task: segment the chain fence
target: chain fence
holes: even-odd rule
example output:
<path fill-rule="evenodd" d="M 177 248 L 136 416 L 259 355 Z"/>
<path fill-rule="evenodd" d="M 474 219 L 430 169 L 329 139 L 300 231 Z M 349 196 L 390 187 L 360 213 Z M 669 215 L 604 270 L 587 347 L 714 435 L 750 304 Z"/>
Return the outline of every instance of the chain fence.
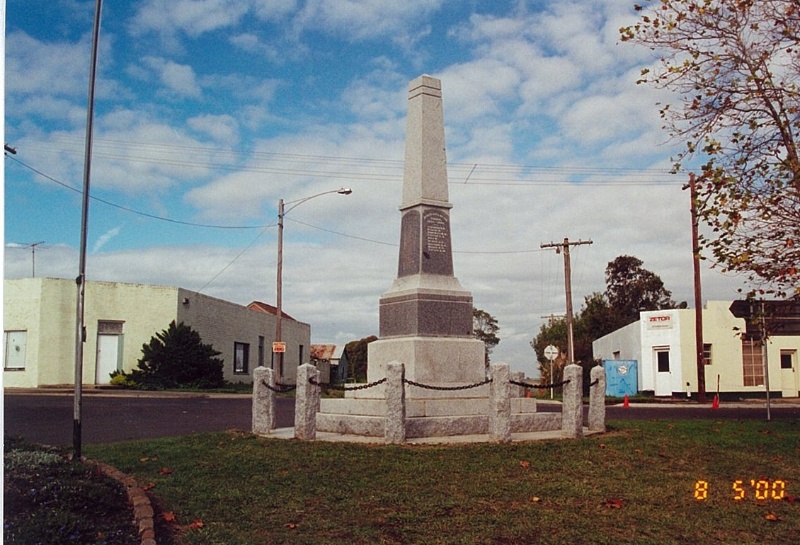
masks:
<path fill-rule="evenodd" d="M 571 381 L 568 379 L 561 382 L 541 385 L 527 383 L 518 381 L 510 380 L 510 384 L 526 388 L 543 389 L 557 388 L 565 385 L 570 383 Z"/>
<path fill-rule="evenodd" d="M 270 385 L 264 380 L 262 380 L 262 385 L 268 389 L 276 393 L 287 393 L 293 391 L 298 387 L 295 385 L 284 385 L 276 383 L 274 387 Z"/>
<path fill-rule="evenodd" d="M 443 391 L 454 391 L 465 390 L 475 388 L 491 383 L 493 379 L 488 379 L 484 381 L 477 383 L 467 385 L 447 387 L 448 386 L 437 386 L 422 384 L 411 380 L 403 379 L 404 383 L 421 388 L 425 389 Z"/>
<path fill-rule="evenodd" d="M 363 390 L 377 386 L 386 382 L 387 378 L 380 379 L 371 383 L 355 386 L 350 386 L 339 384 L 325 383 L 321 383 L 312 378 L 309 378 L 309 383 L 315 386 L 322 388 L 323 390 L 350 391 Z"/>

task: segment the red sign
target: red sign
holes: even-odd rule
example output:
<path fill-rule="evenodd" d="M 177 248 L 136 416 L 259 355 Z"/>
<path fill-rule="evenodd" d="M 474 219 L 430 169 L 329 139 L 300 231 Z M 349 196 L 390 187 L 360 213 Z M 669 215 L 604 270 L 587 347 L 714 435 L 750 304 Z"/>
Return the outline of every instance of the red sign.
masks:
<path fill-rule="evenodd" d="M 286 343 L 284 342 L 273 342 L 272 345 L 272 349 L 273 353 L 285 353 L 286 351 Z"/>

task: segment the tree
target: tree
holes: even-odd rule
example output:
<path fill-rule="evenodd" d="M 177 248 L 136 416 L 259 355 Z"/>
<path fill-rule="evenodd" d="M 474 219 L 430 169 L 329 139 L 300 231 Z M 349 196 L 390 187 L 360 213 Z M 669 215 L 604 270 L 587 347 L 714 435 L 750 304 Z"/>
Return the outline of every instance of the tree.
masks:
<path fill-rule="evenodd" d="M 640 311 L 668 309 L 677 307 L 671 298 L 671 292 L 665 289 L 662 280 L 655 274 L 643 268 L 643 262 L 634 256 L 620 256 L 608 263 L 606 270 L 606 289 L 604 293 L 596 292 L 586 297 L 580 311 L 573 319 L 574 357 L 575 363 L 582 366 L 586 377 L 594 364 L 592 344 L 594 340 L 638 320 Z M 565 318 L 559 318 L 542 325 L 539 333 L 531 343 L 537 355 L 540 375 L 545 383 L 556 383 L 561 380 L 562 364 L 554 366 L 553 377 L 550 377 L 550 362 L 544 356 L 544 348 L 548 345 L 555 345 L 562 353 L 566 352 L 567 331 Z M 585 390 L 589 381 L 584 381 Z"/>
<path fill-rule="evenodd" d="M 166 330 L 155 334 L 150 341 L 142 345 L 142 356 L 138 361 L 138 368 L 131 371 L 130 378 L 138 385 L 145 388 L 159 389 L 187 387 L 198 388 L 215 388 L 224 385 L 223 372 L 223 360 L 216 358 L 220 353 L 209 344 L 203 344 L 199 333 L 182 322 L 178 324 L 173 320 Z"/>
<path fill-rule="evenodd" d="M 640 82 L 677 93 L 676 104 L 661 105 L 660 113 L 672 137 L 685 141 L 685 150 L 674 160 L 676 173 L 694 156 L 702 166 L 688 173 L 690 186 L 696 187 L 693 203 L 699 215 L 711 228 L 711 234 L 701 236 L 701 250 L 709 251 L 724 270 L 744 273 L 758 292 L 778 295 L 800 295 L 800 152 L 797 139 L 800 132 L 800 3 L 796 0 L 646 0 L 651 7 L 634 6 L 643 15 L 637 24 L 620 29 L 622 40 L 649 47 L 662 55 L 655 70 L 642 69 Z"/>
<path fill-rule="evenodd" d="M 496 318 L 491 315 L 487 312 L 477 308 L 473 308 L 473 324 L 474 336 L 485 344 L 485 367 L 488 368 L 490 363 L 490 354 L 494 347 L 499 344 L 500 340 L 497 335 L 499 328 Z"/>
<path fill-rule="evenodd" d="M 620 256 L 608 263 L 605 274 L 606 282 L 606 290 L 605 295 L 610 306 L 618 318 L 617 328 L 638 320 L 640 311 L 668 309 L 677 307 L 671 297 L 671 292 L 665 289 L 663 282 L 658 275 L 642 267 L 643 262 L 634 256 Z"/>
<path fill-rule="evenodd" d="M 351 341 L 345 345 L 344 351 L 346 355 L 348 364 L 348 378 L 360 382 L 366 382 L 367 377 L 368 357 L 368 344 L 379 339 L 373 335 L 356 341 Z"/>

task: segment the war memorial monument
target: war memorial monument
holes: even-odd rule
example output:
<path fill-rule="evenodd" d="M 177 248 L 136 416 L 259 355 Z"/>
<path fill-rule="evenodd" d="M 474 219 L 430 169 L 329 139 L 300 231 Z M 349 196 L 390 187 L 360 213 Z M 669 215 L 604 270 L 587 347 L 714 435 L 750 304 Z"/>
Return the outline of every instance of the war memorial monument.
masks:
<path fill-rule="evenodd" d="M 581 367 L 573 364 L 564 369 L 565 384 L 563 413 L 537 413 L 535 399 L 524 395 L 522 383 L 511 379 L 508 364 L 495 364 L 485 369 L 485 344 L 473 336 L 473 298 L 454 275 L 449 203 L 441 81 L 424 74 L 411 81 L 409 89 L 399 249 L 397 277 L 379 301 L 379 339 L 368 345 L 367 385 L 348 385 L 344 399 L 320 399 L 317 368 L 305 363 L 298 370 L 294 437 L 313 440 L 318 432 L 379 438 L 390 443 L 401 443 L 414 438 L 486 435 L 494 441 L 509 441 L 512 434 L 562 430 L 565 436 L 583 436 Z M 270 433 L 273 420 L 267 407 L 275 385 L 273 370 L 259 367 L 254 373 L 253 432 Z M 590 429 L 604 426 L 605 379 L 593 378 L 593 395 L 601 392 L 590 408 Z"/>

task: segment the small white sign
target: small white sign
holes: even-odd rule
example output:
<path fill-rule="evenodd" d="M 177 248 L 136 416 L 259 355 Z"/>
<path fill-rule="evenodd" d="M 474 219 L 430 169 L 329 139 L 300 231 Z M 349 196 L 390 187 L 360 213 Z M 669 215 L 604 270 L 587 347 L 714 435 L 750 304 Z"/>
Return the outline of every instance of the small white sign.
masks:
<path fill-rule="evenodd" d="M 550 361 L 554 361 L 558 357 L 559 351 L 556 347 L 552 345 L 548 345 L 544 350 L 544 356 Z"/>

